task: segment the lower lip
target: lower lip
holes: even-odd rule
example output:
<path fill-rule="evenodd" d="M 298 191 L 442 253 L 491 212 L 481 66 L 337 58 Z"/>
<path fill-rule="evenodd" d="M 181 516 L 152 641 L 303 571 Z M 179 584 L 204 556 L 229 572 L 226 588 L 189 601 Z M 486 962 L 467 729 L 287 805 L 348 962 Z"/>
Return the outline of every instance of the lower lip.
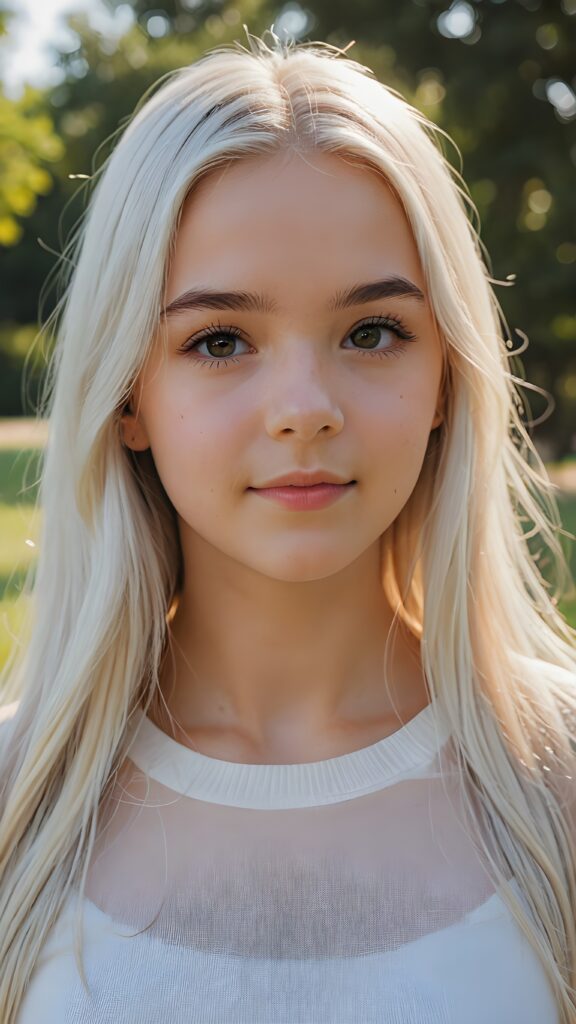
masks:
<path fill-rule="evenodd" d="M 351 483 L 346 485 L 322 484 L 307 487 L 295 486 L 290 486 L 270 488 L 248 488 L 257 494 L 274 501 L 288 508 L 300 510 L 312 510 L 321 509 L 333 503 L 345 493 L 350 491 L 356 484 Z"/>

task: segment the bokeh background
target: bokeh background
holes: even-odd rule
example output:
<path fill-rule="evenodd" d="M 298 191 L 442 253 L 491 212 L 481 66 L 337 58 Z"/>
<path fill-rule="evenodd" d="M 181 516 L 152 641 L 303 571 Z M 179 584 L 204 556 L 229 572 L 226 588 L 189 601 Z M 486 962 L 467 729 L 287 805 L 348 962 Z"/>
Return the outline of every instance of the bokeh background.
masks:
<path fill-rule="evenodd" d="M 245 26 L 257 36 L 272 26 L 279 37 L 326 41 L 346 50 L 348 56 L 372 68 L 379 79 L 396 89 L 450 135 L 460 152 L 446 142 L 445 153 L 470 188 L 510 340 L 511 371 L 531 383 L 522 390 L 527 427 L 554 480 L 564 529 L 558 538 L 576 576 L 576 385 L 576 0 L 316 0 L 280 3 L 268 0 L 14 0 L 0 0 L 0 666 L 12 645 L 27 596 L 23 591 L 24 572 L 35 557 L 40 511 L 33 509 L 47 426 L 33 421 L 35 406 L 53 339 L 37 332 L 56 302 L 56 261 L 87 203 L 86 180 L 101 164 L 144 92 L 166 72 L 195 60 L 205 50 L 237 39 L 246 46 Z M 572 580 L 559 603 L 562 613 L 576 627 L 576 595 Z M 539 555 L 545 572 L 547 552 Z"/>

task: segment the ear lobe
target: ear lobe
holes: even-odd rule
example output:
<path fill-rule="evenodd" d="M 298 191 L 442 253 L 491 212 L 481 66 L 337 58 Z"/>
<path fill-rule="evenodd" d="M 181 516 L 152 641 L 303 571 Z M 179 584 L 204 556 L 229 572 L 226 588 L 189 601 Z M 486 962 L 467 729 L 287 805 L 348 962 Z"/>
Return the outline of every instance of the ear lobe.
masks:
<path fill-rule="evenodd" d="M 130 411 L 125 411 L 121 418 L 120 423 L 122 442 L 125 446 L 134 451 L 143 451 L 150 447 L 150 444 L 145 427 L 137 417 Z M 130 402 L 124 409 L 131 410 Z"/>
<path fill-rule="evenodd" d="M 445 387 L 442 387 L 440 394 L 437 397 L 437 401 L 434 418 L 431 429 L 434 429 L 442 424 L 445 420 L 445 416 L 447 397 Z"/>

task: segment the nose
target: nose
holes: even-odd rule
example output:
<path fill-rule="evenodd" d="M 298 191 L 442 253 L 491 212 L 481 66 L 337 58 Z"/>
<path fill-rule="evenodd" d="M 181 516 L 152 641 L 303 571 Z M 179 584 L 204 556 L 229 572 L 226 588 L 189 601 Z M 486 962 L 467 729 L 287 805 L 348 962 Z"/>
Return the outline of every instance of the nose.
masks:
<path fill-rule="evenodd" d="M 320 432 L 327 434 L 337 434 L 342 430 L 344 422 L 343 409 L 337 395 L 337 388 L 334 376 L 320 354 L 314 354 L 312 343 L 308 340 L 305 344 L 299 345 L 295 343 L 289 357 L 283 359 L 274 371 L 274 379 L 266 382 L 265 420 L 268 433 L 274 438 L 287 434 L 296 435 L 303 441 L 310 441 Z"/>

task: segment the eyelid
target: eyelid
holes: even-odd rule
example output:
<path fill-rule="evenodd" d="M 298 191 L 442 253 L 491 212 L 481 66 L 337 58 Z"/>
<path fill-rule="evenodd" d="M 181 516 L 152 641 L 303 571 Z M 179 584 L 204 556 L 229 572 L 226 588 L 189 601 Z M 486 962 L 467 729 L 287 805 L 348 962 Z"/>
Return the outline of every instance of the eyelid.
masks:
<path fill-rule="evenodd" d="M 241 329 L 235 325 L 229 324 L 223 324 L 218 320 L 202 328 L 187 338 L 178 351 L 186 353 L 191 350 L 195 343 L 200 343 L 213 336 L 218 336 L 222 334 L 228 334 L 250 344 Z M 391 321 L 398 330 L 397 338 L 407 340 L 415 340 L 416 337 L 396 313 L 366 315 L 351 326 L 346 333 L 345 339 L 354 331 L 365 325 L 376 324 L 380 326 L 387 327 Z"/>

